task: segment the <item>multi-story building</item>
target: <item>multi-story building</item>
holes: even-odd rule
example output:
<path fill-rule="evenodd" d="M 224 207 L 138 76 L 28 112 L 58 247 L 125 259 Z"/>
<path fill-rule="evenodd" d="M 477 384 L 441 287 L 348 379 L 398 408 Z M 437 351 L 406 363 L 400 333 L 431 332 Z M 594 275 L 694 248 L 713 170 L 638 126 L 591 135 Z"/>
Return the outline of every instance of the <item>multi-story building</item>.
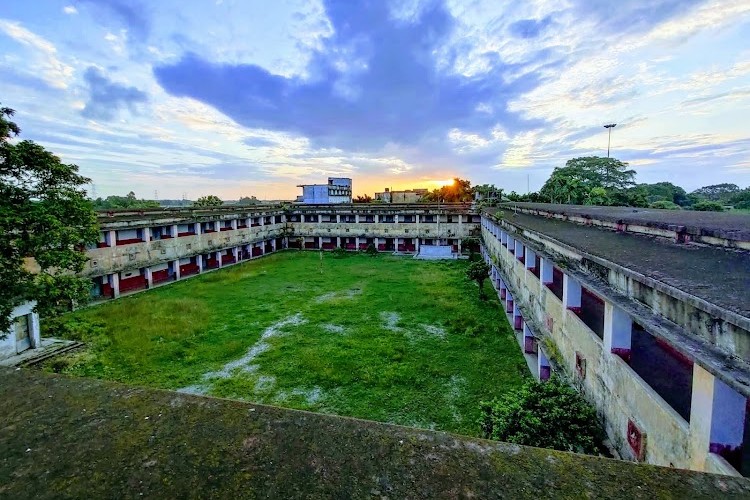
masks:
<path fill-rule="evenodd" d="M 303 193 L 296 201 L 307 204 L 344 204 L 352 202 L 352 178 L 336 178 L 328 177 L 328 184 L 298 185 L 303 189 Z"/>
<path fill-rule="evenodd" d="M 430 190 L 419 188 L 408 190 L 392 190 L 386 187 L 383 192 L 375 192 L 375 201 L 386 203 L 418 203 Z"/>

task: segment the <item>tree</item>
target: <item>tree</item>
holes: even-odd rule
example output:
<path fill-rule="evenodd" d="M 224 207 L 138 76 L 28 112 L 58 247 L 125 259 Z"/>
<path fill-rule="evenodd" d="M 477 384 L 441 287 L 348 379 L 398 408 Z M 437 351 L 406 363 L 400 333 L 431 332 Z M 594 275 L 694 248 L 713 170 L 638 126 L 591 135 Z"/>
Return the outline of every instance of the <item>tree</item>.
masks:
<path fill-rule="evenodd" d="M 238 205 L 251 205 L 260 204 L 260 201 L 254 196 L 250 196 L 252 197 L 241 197 L 238 201 Z"/>
<path fill-rule="evenodd" d="M 635 171 L 627 169 L 628 164 L 614 158 L 592 157 L 581 157 L 568 160 L 565 167 L 559 167 L 555 168 L 550 178 L 546 181 L 539 194 L 544 198 L 553 203 L 563 203 L 584 204 L 589 196 L 593 188 L 602 188 L 609 194 L 627 189 L 634 185 Z"/>
<path fill-rule="evenodd" d="M 159 202 L 152 200 L 138 199 L 133 191 L 124 196 L 111 195 L 103 199 L 101 197 L 94 200 L 93 205 L 94 209 L 98 210 L 117 209 L 130 209 L 153 208 L 159 208 L 160 206 Z"/>
<path fill-rule="evenodd" d="M 643 189 L 646 195 L 648 203 L 653 203 L 659 201 L 667 201 L 682 206 L 688 205 L 690 201 L 684 189 L 669 182 L 660 182 L 652 184 L 639 184 L 638 187 Z"/>
<path fill-rule="evenodd" d="M 713 211 L 720 212 L 724 211 L 723 205 L 721 203 L 714 201 L 701 201 L 691 206 L 691 210 L 702 211 Z"/>
<path fill-rule="evenodd" d="M 198 207 L 215 207 L 223 205 L 224 202 L 218 197 L 214 195 L 208 195 L 198 198 L 193 204 L 193 206 Z"/>
<path fill-rule="evenodd" d="M 507 392 L 501 397 L 490 402 L 480 402 L 482 416 L 480 422 L 483 437 L 518 444 L 573 452 L 594 454 L 598 452 L 603 438 L 603 433 L 598 421 L 595 408 L 589 404 L 574 390 L 555 378 L 546 382 L 529 382 L 519 389 Z"/>
<path fill-rule="evenodd" d="M 357 195 L 353 201 L 355 203 L 372 203 L 373 199 L 369 195 L 365 194 L 366 195 Z"/>
<path fill-rule="evenodd" d="M 471 263 L 467 269 L 466 274 L 469 279 L 478 282 L 480 297 L 483 301 L 486 297 L 483 288 L 484 281 L 489 278 L 489 272 L 490 268 L 486 262 L 480 260 Z"/>
<path fill-rule="evenodd" d="M 423 197 L 423 201 L 432 202 L 468 202 L 473 200 L 473 191 L 470 181 L 456 177 L 451 184 L 438 188 L 427 194 Z"/>
<path fill-rule="evenodd" d="M 83 188 L 90 180 L 78 174 L 78 166 L 61 163 L 59 158 L 33 142 L 25 140 L 14 144 L 9 139 L 21 131 L 10 119 L 14 110 L 0 107 L 0 163 L 0 232 L 3 236 L 0 240 L 0 333 L 10 329 L 10 315 L 14 307 L 30 300 L 37 300 L 37 311 L 46 318 L 87 300 L 91 283 L 75 275 L 81 272 L 86 261 L 85 246 L 98 240 L 96 216 Z"/>
<path fill-rule="evenodd" d="M 728 183 L 723 183 L 721 184 L 711 185 L 702 187 L 692 192 L 691 194 L 710 201 L 724 202 L 728 201 L 731 196 L 741 191 L 740 188 L 736 184 Z"/>

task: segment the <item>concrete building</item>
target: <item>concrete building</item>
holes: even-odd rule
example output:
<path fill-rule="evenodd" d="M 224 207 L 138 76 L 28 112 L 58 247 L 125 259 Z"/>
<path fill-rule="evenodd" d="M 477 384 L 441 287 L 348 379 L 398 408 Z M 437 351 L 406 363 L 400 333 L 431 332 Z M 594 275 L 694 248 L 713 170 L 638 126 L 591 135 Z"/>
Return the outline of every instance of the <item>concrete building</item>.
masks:
<path fill-rule="evenodd" d="M 303 189 L 303 193 L 296 201 L 307 204 L 346 204 L 352 202 L 352 178 L 332 178 L 328 177 L 328 184 L 297 185 Z"/>
<path fill-rule="evenodd" d="M 461 252 L 461 239 L 479 232 L 480 216 L 472 211 L 469 204 L 432 205 L 367 204 L 322 206 L 301 204 L 285 210 L 278 206 L 271 206 L 157 209 L 100 213 L 99 220 L 101 231 L 99 242 L 88 250 L 89 261 L 84 274 L 92 279 L 92 294 L 96 299 L 117 298 L 123 293 L 138 291 L 258 257 L 287 248 L 365 250 L 371 243 L 378 251 L 417 254 L 422 246 L 450 246 L 455 253 Z"/>
<path fill-rule="evenodd" d="M 623 458 L 655 464 L 732 475 L 750 475 L 750 414 L 747 410 L 750 391 L 750 253 L 738 250 L 750 246 L 750 221 L 725 215 L 694 213 L 668 214 L 664 211 L 561 206 L 519 203 L 498 212 L 485 212 L 482 220 L 483 256 L 491 267 L 491 276 L 534 377 L 543 381 L 555 372 L 563 375 L 597 407 L 612 445 Z"/>
<path fill-rule="evenodd" d="M 420 188 L 409 190 L 392 190 L 386 187 L 383 192 L 375 192 L 375 201 L 386 203 L 416 203 L 420 201 L 422 197 L 428 194 L 429 190 Z"/>
<path fill-rule="evenodd" d="M 11 324 L 10 330 L 3 333 L 0 337 L 0 358 L 4 358 L 13 356 L 29 349 L 37 348 L 41 346 L 41 342 L 39 322 L 39 317 L 37 313 L 33 311 L 36 304 L 35 302 L 28 302 L 14 308 L 10 316 Z"/>

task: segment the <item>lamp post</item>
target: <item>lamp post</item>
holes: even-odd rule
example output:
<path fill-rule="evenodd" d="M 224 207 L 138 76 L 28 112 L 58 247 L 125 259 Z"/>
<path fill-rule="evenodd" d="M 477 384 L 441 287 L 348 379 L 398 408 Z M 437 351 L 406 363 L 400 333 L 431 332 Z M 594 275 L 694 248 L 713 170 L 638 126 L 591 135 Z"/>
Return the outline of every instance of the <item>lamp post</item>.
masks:
<path fill-rule="evenodd" d="M 613 123 L 612 124 L 608 124 L 604 125 L 604 128 L 608 129 L 609 133 L 608 134 L 608 139 L 607 158 L 611 157 L 610 156 L 610 150 L 611 136 L 611 132 L 612 128 L 616 127 L 617 124 Z"/>

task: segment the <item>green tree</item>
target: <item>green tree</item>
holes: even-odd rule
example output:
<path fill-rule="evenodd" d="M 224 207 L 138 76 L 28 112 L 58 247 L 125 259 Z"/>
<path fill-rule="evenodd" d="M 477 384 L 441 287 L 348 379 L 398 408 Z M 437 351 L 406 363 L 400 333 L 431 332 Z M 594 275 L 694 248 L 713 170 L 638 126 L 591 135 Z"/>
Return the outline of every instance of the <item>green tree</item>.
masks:
<path fill-rule="evenodd" d="M 369 195 L 365 194 L 366 195 L 358 195 L 354 198 L 353 203 L 372 203 L 373 199 Z"/>
<path fill-rule="evenodd" d="M 546 181 L 539 194 L 544 198 L 554 203 L 563 203 L 584 204 L 591 195 L 592 188 L 603 188 L 610 195 L 615 192 L 625 190 L 634 185 L 635 171 L 627 168 L 628 164 L 614 158 L 592 157 L 581 157 L 568 160 L 565 167 L 559 167 L 555 168 L 550 178 Z"/>
<path fill-rule="evenodd" d="M 198 198 L 193 204 L 193 206 L 198 207 L 215 207 L 223 205 L 224 202 L 217 196 L 213 195 L 208 195 Z"/>
<path fill-rule="evenodd" d="M 740 192 L 740 188 L 736 184 L 728 183 L 720 183 L 722 184 L 711 185 L 702 187 L 692 192 L 691 194 L 703 199 L 725 203 L 734 195 Z"/>
<path fill-rule="evenodd" d="M 659 183 L 647 184 L 639 184 L 638 187 L 644 189 L 648 203 L 652 203 L 664 200 L 682 206 L 688 205 L 690 202 L 684 189 L 669 182 L 657 182 Z"/>
<path fill-rule="evenodd" d="M 649 208 L 659 209 L 674 210 L 679 210 L 682 208 L 676 204 L 671 201 L 665 200 L 660 200 L 654 202 L 649 205 Z"/>
<path fill-rule="evenodd" d="M 434 190 L 423 197 L 423 201 L 434 202 L 468 202 L 473 200 L 473 190 L 469 181 L 457 177 L 453 179 L 453 183 Z"/>
<path fill-rule="evenodd" d="M 484 281 L 489 278 L 489 273 L 490 269 L 488 264 L 485 262 L 481 260 L 471 263 L 467 269 L 466 274 L 469 279 L 478 282 L 480 298 L 484 300 L 486 298 L 483 287 Z"/>
<path fill-rule="evenodd" d="M 702 211 L 711 211 L 720 212 L 724 211 L 724 207 L 721 203 L 714 201 L 701 201 L 691 206 L 691 210 Z"/>
<path fill-rule="evenodd" d="M 238 201 L 238 205 L 251 205 L 260 204 L 260 201 L 254 196 L 250 196 L 252 197 L 241 197 Z"/>
<path fill-rule="evenodd" d="M 506 393 L 501 397 L 490 402 L 480 402 L 481 415 L 480 425 L 483 437 L 518 444 L 573 452 L 594 454 L 598 453 L 603 436 L 594 407 L 589 404 L 574 390 L 555 378 L 547 382 L 529 382 L 520 388 Z"/>
<path fill-rule="evenodd" d="M 10 328 L 10 315 L 14 307 L 30 300 L 37 300 L 37 311 L 47 318 L 88 299 L 90 285 L 88 281 L 75 275 L 82 271 L 86 260 L 85 245 L 95 242 L 98 237 L 96 216 L 83 188 L 90 180 L 78 174 L 78 166 L 61 163 L 60 159 L 39 145 L 26 140 L 13 144 L 9 139 L 20 132 L 18 126 L 10 120 L 14 110 L 0 107 L 0 170 L 0 245 L 0 333 Z"/>
<path fill-rule="evenodd" d="M 98 210 L 119 209 L 159 208 L 160 206 L 158 201 L 152 200 L 138 199 L 133 191 L 124 196 L 111 195 L 103 199 L 101 197 L 94 200 L 93 205 L 94 209 Z"/>

